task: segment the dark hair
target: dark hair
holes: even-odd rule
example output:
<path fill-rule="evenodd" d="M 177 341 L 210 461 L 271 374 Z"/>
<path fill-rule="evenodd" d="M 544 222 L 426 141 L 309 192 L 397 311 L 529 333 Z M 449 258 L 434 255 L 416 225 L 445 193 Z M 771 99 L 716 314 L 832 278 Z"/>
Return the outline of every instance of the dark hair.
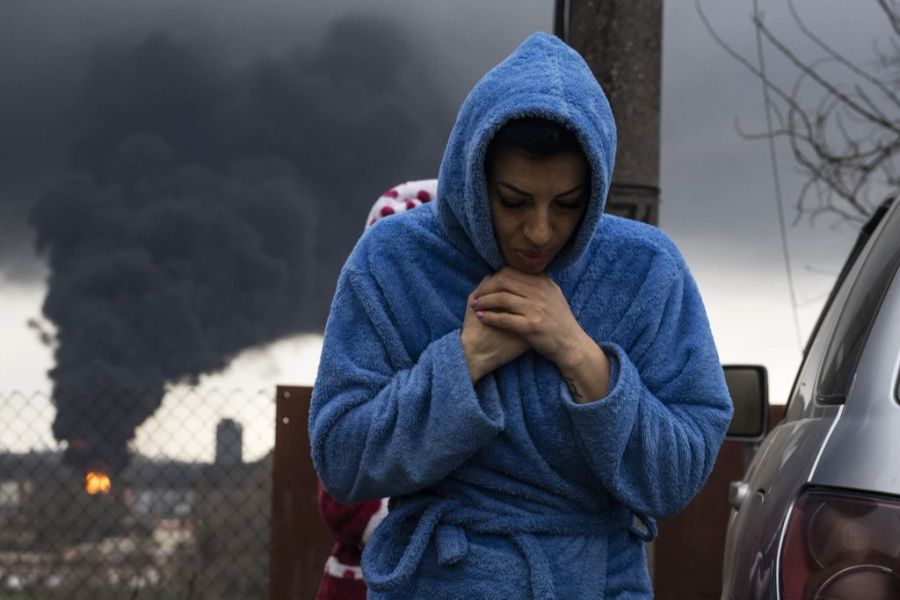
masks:
<path fill-rule="evenodd" d="M 489 144 L 486 157 L 489 163 L 493 153 L 502 148 L 509 147 L 514 147 L 536 157 L 548 157 L 564 152 L 584 152 L 575 134 L 560 123 L 539 117 L 528 117 L 509 121 L 498 130 Z"/>

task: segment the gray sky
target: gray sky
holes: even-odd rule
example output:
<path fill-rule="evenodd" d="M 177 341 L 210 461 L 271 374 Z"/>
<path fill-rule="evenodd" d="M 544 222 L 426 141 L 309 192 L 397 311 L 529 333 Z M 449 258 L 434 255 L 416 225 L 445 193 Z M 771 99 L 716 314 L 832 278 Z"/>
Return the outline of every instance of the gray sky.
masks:
<path fill-rule="evenodd" d="M 280 106 L 261 103 L 259 112 L 283 110 L 285 115 L 301 105 L 326 120 L 334 113 L 347 116 L 340 149 L 323 148 L 323 160 L 349 161 L 361 181 L 343 188 L 350 198 L 336 208 L 361 216 L 349 219 L 342 240 L 356 237 L 367 207 L 382 190 L 399 181 L 433 176 L 456 109 L 473 83 L 531 32 L 552 28 L 552 2 L 529 0 L 482 2 L 366 2 L 298 3 L 291 0 L 122 2 L 106 0 L 64 3 L 11 1 L 0 6 L 0 131 L 0 222 L 0 292 L 4 307 L 0 328 L 8 342 L 0 348 L 0 394 L 50 390 L 45 373 L 54 360 L 25 321 L 40 316 L 46 272 L 45 260 L 34 255 L 27 212 L 73 162 L 73 143 L 81 139 L 103 142 L 115 90 L 83 88 L 103 57 L 114 62 L 150 35 L 161 32 L 217 82 L 225 106 L 258 106 L 238 89 L 256 73 L 274 73 Z M 703 29 L 692 3 L 665 3 L 661 181 L 661 225 L 680 245 L 703 292 L 723 362 L 760 363 L 770 368 L 772 401 L 783 402 L 799 357 L 779 240 L 768 145 L 741 139 L 735 131 L 735 119 L 748 131 L 761 131 L 765 125 L 760 84 L 714 44 Z M 854 233 L 851 227 L 832 229 L 826 219 L 812 227 L 806 220 L 789 229 L 802 335 L 807 335 Z M 264 389 L 277 383 L 312 383 L 317 337 L 296 337 L 239 355 L 227 370 L 200 378 L 201 387 Z M 851 3 L 798 0 L 797 7 L 815 31 L 861 62 L 872 56 L 872 39 L 887 39 L 890 30 L 872 1 Z M 719 3 L 703 2 L 717 30 L 747 56 L 755 56 L 750 1 Z M 766 19 L 802 56 L 817 57 L 790 21 L 782 2 L 761 0 Z M 319 79 L 317 88 L 291 88 L 293 70 L 334 60 L 349 76 Z M 778 147 L 779 168 L 789 219 L 802 182 L 785 148 Z M 220 163 L 243 158 L 239 151 L 260 139 L 227 123 L 214 128 L 242 142 L 218 150 Z M 385 147 L 352 137 L 366 129 L 366 114 L 397 126 L 374 138 Z M 771 75 L 789 83 L 793 73 L 769 51 Z M 305 179 L 314 202 L 322 202 L 323 184 L 311 176 Z M 354 54 L 354 42 L 368 44 L 370 65 Z M 421 86 L 404 88 L 398 73 L 412 74 Z M 334 204 L 317 208 L 325 222 L 335 219 Z M 260 114 L 248 127 L 260 129 L 273 125 Z M 359 82 L 376 87 L 384 81 L 384 89 L 366 92 Z M 292 156 L 289 146 L 278 146 L 282 156 Z M 346 24 L 336 35 L 331 27 L 337 21 Z M 370 105 L 355 99 L 374 97 Z M 354 165 L 353 156 L 369 157 Z M 0 438 L 0 449 L 13 442 Z"/>
<path fill-rule="evenodd" d="M 781 248 L 768 143 L 742 140 L 735 130 L 736 119 L 745 132 L 766 131 L 761 85 L 713 43 L 692 7 L 669 1 L 665 14 L 662 139 L 662 226 L 677 240 L 693 269 L 703 291 L 723 362 L 765 364 L 769 369 L 772 402 L 784 403 L 799 359 Z M 833 227 L 832 218 L 824 217 L 812 225 L 807 218 L 787 230 L 797 296 L 800 327 L 804 342 L 855 234 L 852 226 Z M 874 39 L 886 49 L 891 30 L 874 2 L 841 3 L 798 0 L 795 4 L 809 27 L 838 49 L 865 67 L 872 67 Z M 752 2 L 702 2 L 718 33 L 747 57 L 756 57 L 754 30 L 750 21 Z M 760 1 L 765 20 L 803 59 L 816 60 L 822 54 L 802 37 L 782 1 Z M 788 221 L 793 221 L 795 203 L 805 178 L 799 175 L 785 144 L 779 144 L 776 153 Z M 784 85 L 792 84 L 797 73 L 768 48 L 765 53 L 769 75 Z M 818 101 L 819 93 L 806 87 L 808 102 Z"/>

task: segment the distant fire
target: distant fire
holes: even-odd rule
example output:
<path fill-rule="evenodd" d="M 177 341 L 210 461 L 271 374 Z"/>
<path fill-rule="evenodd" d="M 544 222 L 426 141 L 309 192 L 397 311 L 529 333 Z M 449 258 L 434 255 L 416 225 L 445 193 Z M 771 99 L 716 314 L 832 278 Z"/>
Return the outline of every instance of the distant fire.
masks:
<path fill-rule="evenodd" d="M 109 492 L 111 487 L 111 479 L 106 473 L 93 471 L 89 471 L 85 476 L 85 481 L 84 486 L 86 491 L 91 495 L 100 494 L 105 494 Z"/>

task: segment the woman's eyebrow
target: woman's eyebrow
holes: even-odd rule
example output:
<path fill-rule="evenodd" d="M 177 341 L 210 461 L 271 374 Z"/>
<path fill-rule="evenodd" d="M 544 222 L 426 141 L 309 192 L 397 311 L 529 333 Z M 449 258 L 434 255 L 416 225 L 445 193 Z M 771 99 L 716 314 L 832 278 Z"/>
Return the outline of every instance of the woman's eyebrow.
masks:
<path fill-rule="evenodd" d="M 586 184 L 587 183 L 583 182 L 566 191 L 556 195 L 555 197 L 558 198 L 568 195 L 585 187 Z"/>
<path fill-rule="evenodd" d="M 506 188 L 515 193 L 526 196 L 531 197 L 532 194 L 518 188 L 510 183 L 502 181 L 497 181 L 497 184 Z M 583 188 L 586 184 L 583 182 L 570 189 L 560 193 L 555 196 L 557 198 L 568 195 Z"/>
<path fill-rule="evenodd" d="M 515 193 L 526 196 L 531 197 L 532 195 L 531 193 L 524 191 L 509 183 L 502 181 L 497 181 L 497 184 L 506 188 Z"/>

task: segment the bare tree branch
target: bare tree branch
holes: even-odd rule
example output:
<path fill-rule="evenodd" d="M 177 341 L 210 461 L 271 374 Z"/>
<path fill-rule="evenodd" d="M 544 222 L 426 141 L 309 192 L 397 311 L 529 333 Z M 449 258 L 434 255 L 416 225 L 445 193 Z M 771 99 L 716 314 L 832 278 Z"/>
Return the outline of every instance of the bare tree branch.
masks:
<path fill-rule="evenodd" d="M 874 113 L 879 115 L 884 120 L 890 119 L 873 100 L 869 96 L 859 84 L 855 84 L 853 87 L 855 95 Z"/>
<path fill-rule="evenodd" d="M 883 10 L 888 18 L 890 24 L 897 35 L 900 35 L 900 4 L 895 0 L 876 0 Z"/>
<path fill-rule="evenodd" d="M 892 36 L 890 40 L 891 51 L 884 53 L 873 43 L 873 52 L 885 76 L 863 69 L 810 29 L 791 0 L 788 4 L 793 21 L 802 33 L 825 56 L 813 61 L 803 60 L 766 25 L 760 12 L 756 8 L 751 18 L 759 37 L 776 50 L 779 56 L 798 71 L 790 90 L 769 79 L 763 70 L 736 50 L 717 33 L 702 8 L 700 0 L 696 0 L 697 11 L 704 26 L 716 44 L 762 82 L 770 96 L 766 96 L 766 109 L 769 122 L 766 132 L 751 132 L 744 129 L 736 118 L 734 127 L 740 136 L 747 140 L 782 139 L 788 142 L 795 164 L 807 179 L 800 191 L 796 206 L 796 223 L 804 213 L 813 221 L 828 213 L 845 222 L 862 224 L 874 208 L 873 198 L 900 188 L 900 179 L 896 162 L 900 153 L 900 42 Z M 896 34 L 900 36 L 900 0 L 875 0 L 888 18 Z M 818 100 L 810 105 L 808 98 L 811 90 L 818 90 Z"/>
<path fill-rule="evenodd" d="M 775 47 L 802 72 L 806 74 L 828 92 L 839 98 L 845 106 L 857 112 L 862 116 L 886 128 L 900 133 L 900 127 L 888 120 L 882 119 L 877 115 L 868 111 L 862 106 L 831 83 L 809 65 L 803 62 L 767 28 L 760 18 L 754 17 L 754 22 L 768 41 Z"/>
<path fill-rule="evenodd" d="M 798 27 L 804 35 L 825 52 L 829 56 L 851 70 L 853 73 L 869 82 L 885 94 L 895 105 L 900 106 L 900 98 L 888 87 L 883 82 L 866 71 L 862 69 L 842 55 L 818 36 L 813 33 L 807 26 L 797 10 L 793 0 L 788 0 L 788 7 L 793 18 Z"/>

